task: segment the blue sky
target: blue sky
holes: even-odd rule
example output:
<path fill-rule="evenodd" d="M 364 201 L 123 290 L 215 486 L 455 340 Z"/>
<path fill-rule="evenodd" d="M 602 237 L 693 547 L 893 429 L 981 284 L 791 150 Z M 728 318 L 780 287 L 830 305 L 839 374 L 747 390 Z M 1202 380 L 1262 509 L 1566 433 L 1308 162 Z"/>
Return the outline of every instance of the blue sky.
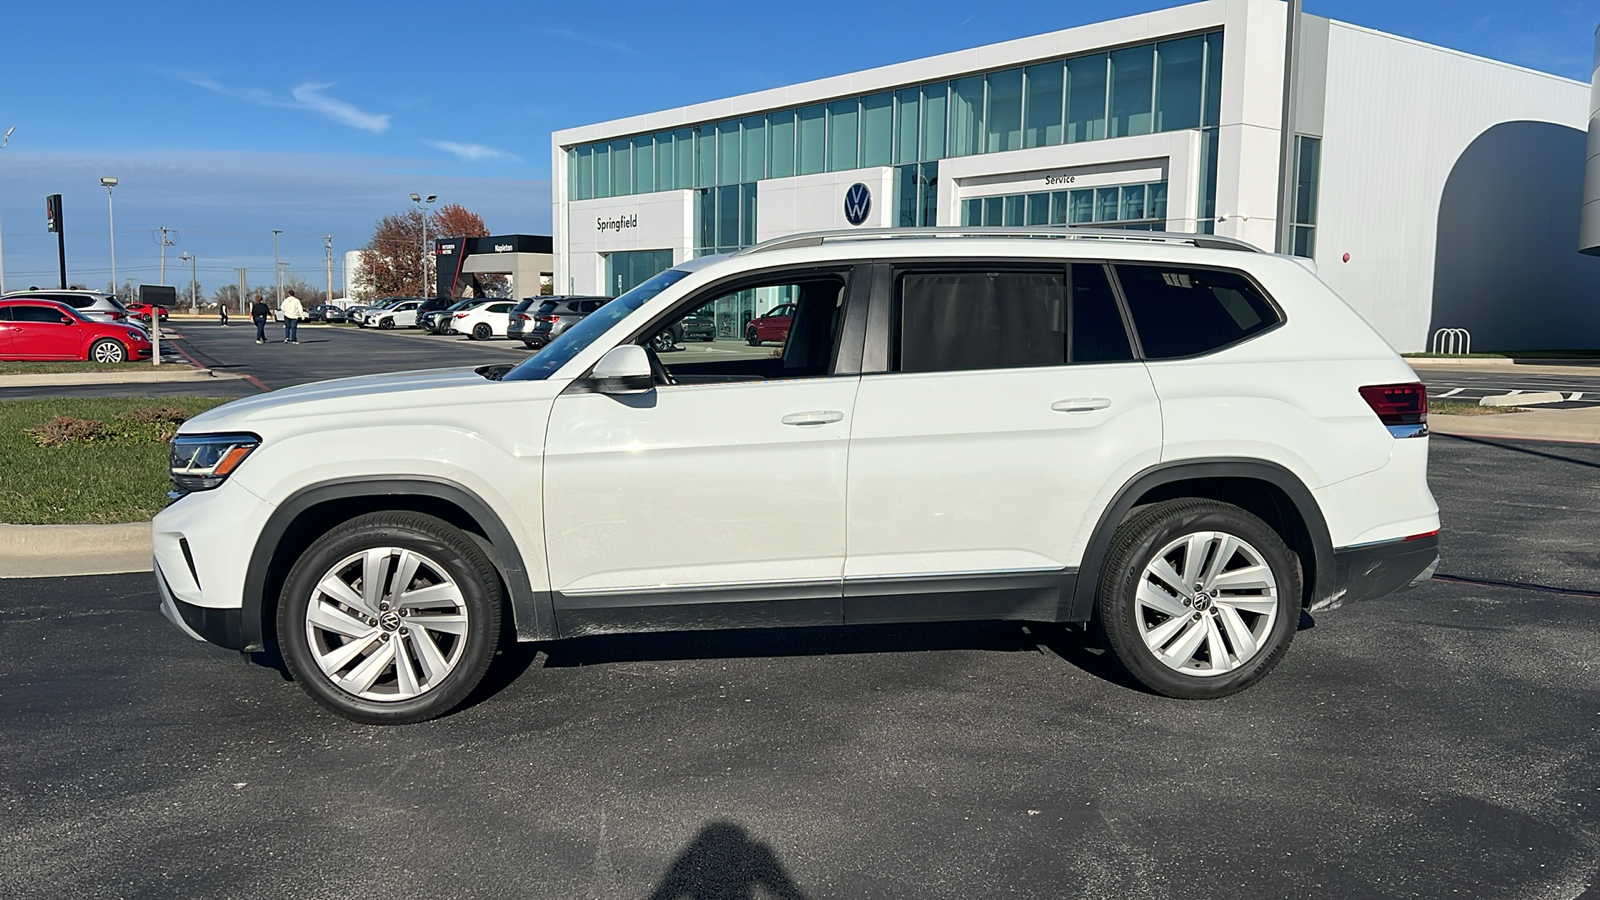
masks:
<path fill-rule="evenodd" d="M 234 267 L 248 267 L 252 281 L 271 281 L 273 229 L 283 229 L 282 258 L 315 285 L 323 281 L 323 234 L 333 234 L 336 259 L 365 242 L 377 217 L 407 208 L 409 192 L 434 193 L 479 212 L 496 233 L 549 233 L 549 135 L 551 130 L 792 83 L 1175 5 L 1157 0 L 972 4 L 947 0 L 778 3 L 378 3 L 154 4 L 89 1 L 69 3 L 12 3 L 5 14 L 5 65 L 0 71 L 0 129 L 18 127 L 0 158 L 0 219 L 7 288 L 54 284 L 55 237 L 44 232 L 43 197 L 64 194 L 69 278 L 103 287 L 109 276 L 106 198 L 98 177 L 116 175 L 117 275 L 156 282 L 159 248 L 151 231 L 165 224 L 179 233 L 168 259 L 168 282 L 177 282 L 177 254 L 194 253 L 206 289 L 234 281 Z M 1587 82 L 1600 2 L 1437 0 L 1305 0 L 1308 11 Z"/>

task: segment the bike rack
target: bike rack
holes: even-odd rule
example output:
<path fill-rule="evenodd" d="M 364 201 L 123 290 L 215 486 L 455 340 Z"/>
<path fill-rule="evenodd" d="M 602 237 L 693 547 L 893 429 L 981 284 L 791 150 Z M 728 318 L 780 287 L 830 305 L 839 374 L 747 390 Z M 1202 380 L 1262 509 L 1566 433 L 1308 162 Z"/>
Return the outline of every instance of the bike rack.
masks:
<path fill-rule="evenodd" d="M 1471 337 L 1468 330 L 1461 328 L 1440 328 L 1433 335 L 1431 347 L 1431 352 L 1438 354 L 1461 355 L 1469 355 L 1471 351 Z"/>

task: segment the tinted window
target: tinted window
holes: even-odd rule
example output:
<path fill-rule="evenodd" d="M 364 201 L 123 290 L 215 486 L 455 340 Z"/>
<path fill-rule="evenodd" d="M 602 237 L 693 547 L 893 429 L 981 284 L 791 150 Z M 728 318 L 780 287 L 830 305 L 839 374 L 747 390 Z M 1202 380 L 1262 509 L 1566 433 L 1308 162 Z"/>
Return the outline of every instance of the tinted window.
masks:
<path fill-rule="evenodd" d="M 59 308 L 53 307 L 26 305 L 12 306 L 13 321 L 26 322 L 44 322 L 56 324 L 60 324 L 62 318 L 70 315 Z"/>
<path fill-rule="evenodd" d="M 11 316 L 10 307 L 0 307 L 0 321 L 11 321 Z"/>
<path fill-rule="evenodd" d="M 76 309 L 82 309 L 90 306 L 94 303 L 95 298 L 91 296 L 82 295 L 62 294 L 50 298 L 66 304 Z"/>
<path fill-rule="evenodd" d="M 492 313 L 505 313 L 510 311 L 512 304 L 506 303 L 498 303 L 490 306 L 488 311 Z"/>
<path fill-rule="evenodd" d="M 1277 313 L 1251 281 L 1238 272 L 1158 266 L 1118 265 L 1116 269 L 1146 357 L 1152 359 L 1184 357 L 1215 350 L 1272 327 L 1278 322 Z"/>
<path fill-rule="evenodd" d="M 900 278 L 900 339 L 898 369 L 905 372 L 922 372 L 1011 368 L 1128 360 L 1133 357 L 1103 266 L 1096 264 L 1076 264 L 1058 271 L 909 273 Z"/>
<path fill-rule="evenodd" d="M 584 313 L 589 313 L 599 309 L 610 301 L 601 299 L 584 302 L 581 307 Z"/>

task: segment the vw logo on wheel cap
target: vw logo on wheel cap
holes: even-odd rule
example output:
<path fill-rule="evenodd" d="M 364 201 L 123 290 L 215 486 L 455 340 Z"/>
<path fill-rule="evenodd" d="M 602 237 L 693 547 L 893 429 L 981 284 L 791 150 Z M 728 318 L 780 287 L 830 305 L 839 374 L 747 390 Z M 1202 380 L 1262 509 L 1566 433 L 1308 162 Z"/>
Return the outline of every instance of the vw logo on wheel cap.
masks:
<path fill-rule="evenodd" d="M 871 196 L 869 188 L 863 183 L 857 182 L 847 190 L 844 200 L 844 212 L 846 220 L 853 226 L 859 226 L 865 222 L 870 212 L 871 206 Z"/>

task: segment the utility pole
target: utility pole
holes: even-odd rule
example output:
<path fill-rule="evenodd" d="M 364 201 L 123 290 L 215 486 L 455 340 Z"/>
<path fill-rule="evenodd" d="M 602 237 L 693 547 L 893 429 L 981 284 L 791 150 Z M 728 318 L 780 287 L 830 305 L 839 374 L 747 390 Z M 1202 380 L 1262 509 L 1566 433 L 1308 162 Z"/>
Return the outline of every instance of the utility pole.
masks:
<path fill-rule="evenodd" d="M 0 138 L 0 150 L 2 150 L 8 145 L 10 137 L 15 130 L 15 126 L 13 126 L 4 132 L 4 136 Z M 0 295 L 5 292 L 4 281 L 3 249 L 0 249 Z"/>
<path fill-rule="evenodd" d="M 327 291 L 325 297 L 325 303 L 331 303 L 332 299 L 332 249 L 333 235 L 324 235 L 326 254 L 327 278 Z"/>
<path fill-rule="evenodd" d="M 179 258 L 190 263 L 191 269 L 191 314 L 198 314 L 198 295 L 197 278 L 195 273 L 197 259 L 196 255 L 185 252 Z"/>
<path fill-rule="evenodd" d="M 277 279 L 277 300 L 280 308 L 283 300 L 283 291 L 281 262 L 279 262 L 279 237 L 282 233 L 281 230 L 273 229 L 274 241 L 274 249 L 275 271 Z"/>
<path fill-rule="evenodd" d="M 159 284 L 166 285 L 165 275 L 166 253 L 166 248 L 175 244 L 169 238 L 170 229 L 164 225 L 159 228 L 160 233 L 161 257 Z"/>
<path fill-rule="evenodd" d="M 241 267 L 236 269 L 238 280 L 238 295 L 240 315 L 244 317 L 247 313 L 246 299 L 245 298 L 247 287 L 247 272 L 246 268 Z"/>
<path fill-rule="evenodd" d="M 1288 0 L 1280 153 L 1280 169 L 1278 189 L 1277 230 L 1275 249 L 1277 253 L 1289 253 L 1292 246 L 1292 237 L 1295 191 L 1295 117 L 1299 80 L 1300 39 L 1302 23 L 1302 0 Z"/>
<path fill-rule="evenodd" d="M 114 220 L 114 211 L 112 197 L 112 191 L 118 183 L 118 178 L 109 176 L 100 178 L 100 184 L 106 188 L 108 195 L 108 223 L 110 244 L 111 292 L 113 296 L 117 296 L 118 288 L 115 265 Z"/>

